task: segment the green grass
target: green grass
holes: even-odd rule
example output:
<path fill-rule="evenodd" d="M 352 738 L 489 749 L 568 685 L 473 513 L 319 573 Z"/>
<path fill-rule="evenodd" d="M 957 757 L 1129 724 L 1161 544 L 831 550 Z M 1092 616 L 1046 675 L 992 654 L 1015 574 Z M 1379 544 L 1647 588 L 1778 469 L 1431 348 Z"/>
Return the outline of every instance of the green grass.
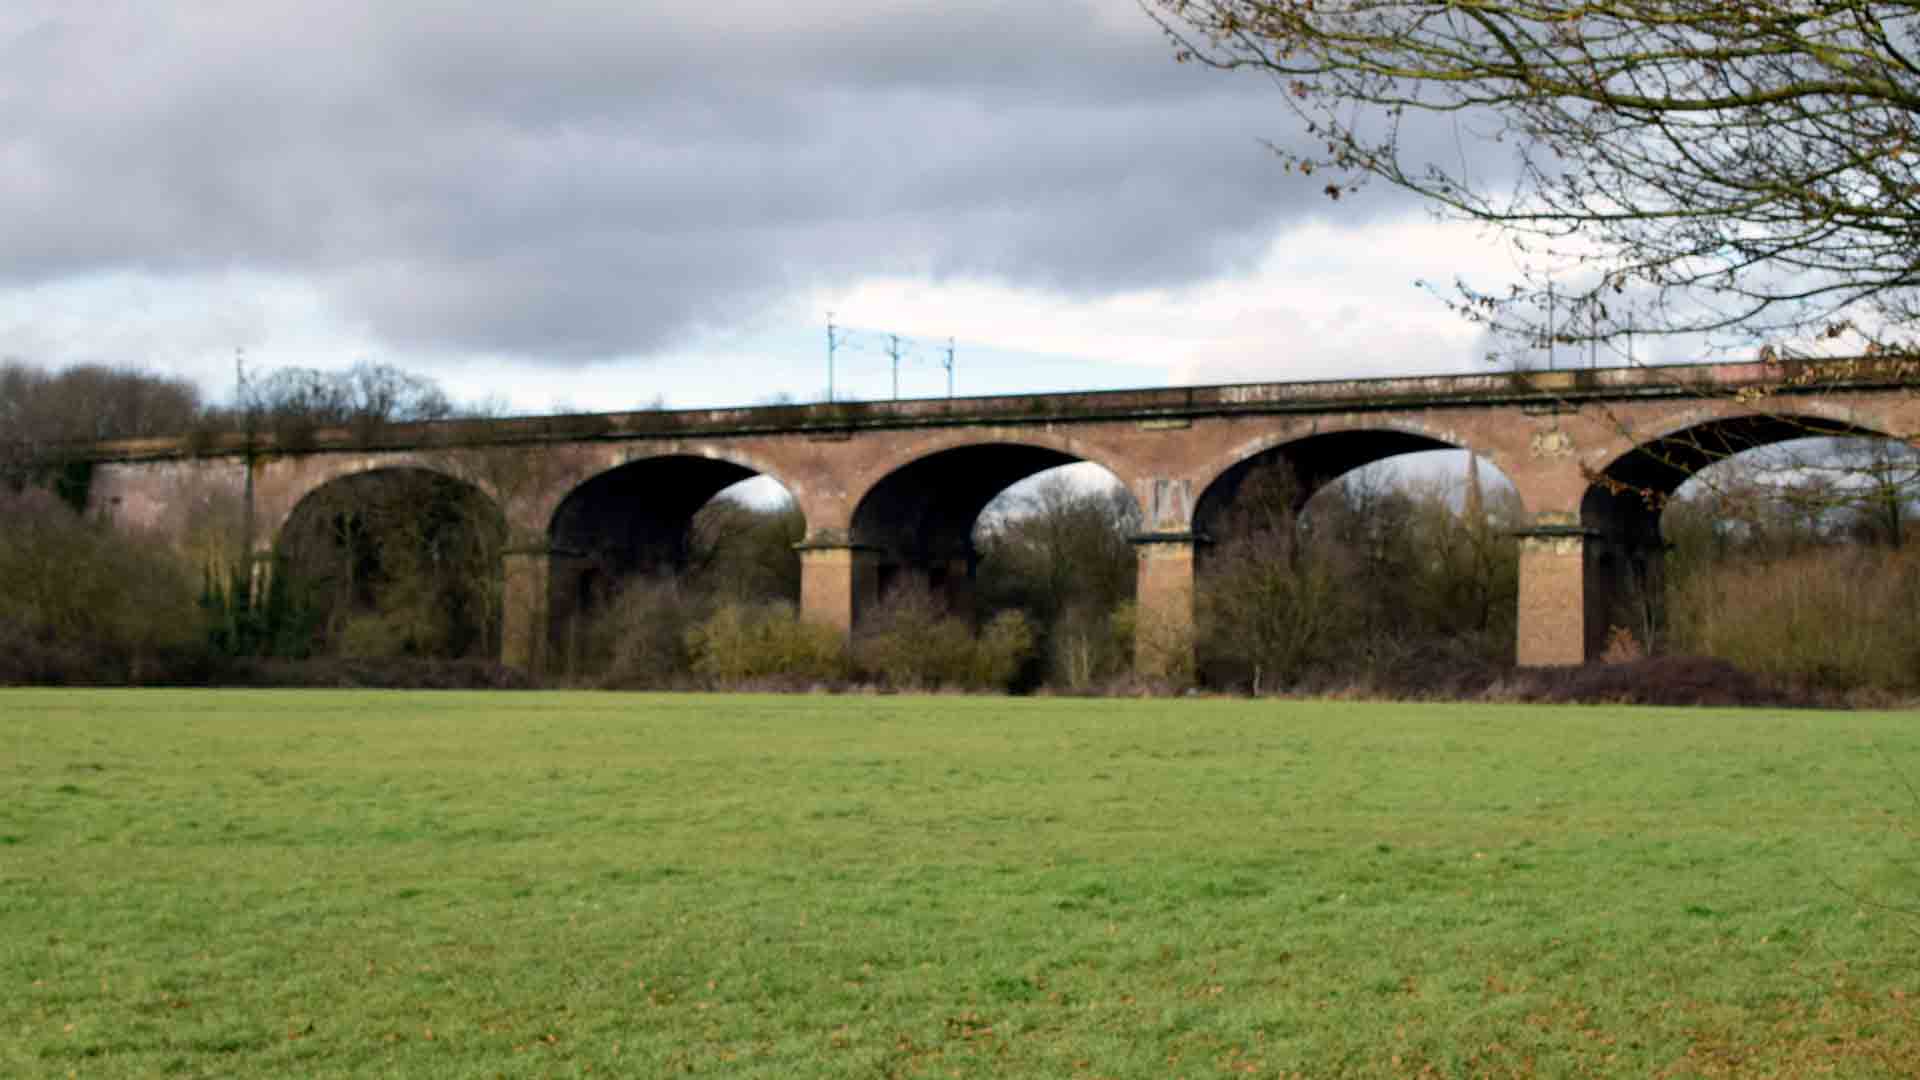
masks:
<path fill-rule="evenodd" d="M 0 691 L 0 1075 L 791 1076 L 1641 1075 L 1906 1074 L 1920 1071 L 1920 913 L 1920 880 L 1911 863 L 1920 811 L 1920 715 L 1248 702 L 301 692 Z"/>

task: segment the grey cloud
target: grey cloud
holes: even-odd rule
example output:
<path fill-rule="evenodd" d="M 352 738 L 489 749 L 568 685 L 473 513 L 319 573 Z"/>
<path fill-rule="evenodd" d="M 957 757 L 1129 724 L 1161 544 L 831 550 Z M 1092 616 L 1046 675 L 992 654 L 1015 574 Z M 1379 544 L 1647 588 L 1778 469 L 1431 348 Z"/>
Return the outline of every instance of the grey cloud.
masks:
<path fill-rule="evenodd" d="M 657 350 L 692 330 L 740 320 L 792 290 L 896 271 L 982 277 L 1082 294 L 1198 281 L 1248 264 L 1285 219 L 1329 212 L 1315 185 L 1286 177 L 1257 141 L 1283 126 L 1270 83 L 1178 67 L 1152 25 L 1126 1 L 841 4 L 806 13 L 771 4 L 689 6 L 665 14 L 628 3 L 513 5 L 275 3 L 114 6 L 32 0 L 0 22 L 0 266 L 0 283 L 30 285 L 112 270 L 164 275 L 239 268 L 314 280 L 382 338 L 417 350 L 501 352 L 564 361 Z M 1339 212 L 1357 220 L 1400 204 L 1379 198 Z"/>

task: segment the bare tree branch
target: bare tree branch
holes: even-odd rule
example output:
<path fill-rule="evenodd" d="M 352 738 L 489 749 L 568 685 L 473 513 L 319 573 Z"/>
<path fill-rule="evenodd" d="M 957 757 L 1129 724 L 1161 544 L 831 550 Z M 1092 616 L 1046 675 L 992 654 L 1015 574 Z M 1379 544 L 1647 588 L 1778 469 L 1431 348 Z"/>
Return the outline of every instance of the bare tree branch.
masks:
<path fill-rule="evenodd" d="M 1391 0 L 1142 0 L 1173 41 L 1178 59 L 1271 75 L 1312 143 L 1278 151 L 1291 169 L 1340 175 L 1325 191 L 1337 197 L 1374 178 L 1414 192 L 1445 214 L 1492 224 L 1528 241 L 1535 262 L 1524 286 L 1494 295 L 1462 284 L 1452 302 L 1476 320 L 1521 341 L 1621 341 L 1629 336 L 1690 335 L 1717 349 L 1765 342 L 1789 350 L 1837 325 L 1884 350 L 1912 351 L 1920 306 L 1920 66 L 1914 61 L 1920 3 L 1855 0 Z M 1471 156 L 1427 135 L 1419 114 L 1479 128 L 1479 153 Z M 1541 298 L 1552 279 L 1566 320 L 1549 325 Z"/>

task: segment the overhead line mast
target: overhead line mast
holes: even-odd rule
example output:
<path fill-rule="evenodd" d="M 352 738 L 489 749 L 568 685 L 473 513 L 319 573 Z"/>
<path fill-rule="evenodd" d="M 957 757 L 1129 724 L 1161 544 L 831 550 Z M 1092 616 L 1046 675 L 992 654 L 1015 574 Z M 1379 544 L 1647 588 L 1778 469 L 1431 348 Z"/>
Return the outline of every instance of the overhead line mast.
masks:
<path fill-rule="evenodd" d="M 839 353 L 844 349 L 862 347 L 854 340 L 855 330 L 835 323 L 833 312 L 828 311 L 826 324 L 827 402 L 837 401 L 836 381 Z M 892 400 L 900 400 L 900 364 L 903 359 L 915 359 L 913 338 L 899 333 L 861 330 L 861 334 L 883 334 L 887 341 L 881 350 L 889 359 Z M 952 398 L 955 392 L 956 339 L 950 335 L 940 355 L 932 362 L 946 371 L 947 397 Z"/>

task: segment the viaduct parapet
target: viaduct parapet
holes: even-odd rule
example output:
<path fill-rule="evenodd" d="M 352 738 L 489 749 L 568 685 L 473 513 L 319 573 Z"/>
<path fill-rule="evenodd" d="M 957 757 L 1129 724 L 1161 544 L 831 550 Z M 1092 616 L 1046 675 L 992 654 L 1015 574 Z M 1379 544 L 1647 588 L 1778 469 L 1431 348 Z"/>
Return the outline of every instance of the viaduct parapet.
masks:
<path fill-rule="evenodd" d="M 1920 378 L 1847 364 L 1810 371 L 1760 363 L 1148 389 L 1105 392 L 493 419 L 313 431 L 298 437 L 229 436 L 111 442 L 90 447 L 92 507 L 129 523 L 176 529 L 207 499 L 251 493 L 249 550 L 267 556 L 301 502 L 326 485 L 361 472 L 425 468 L 471 486 L 493 501 L 507 524 L 502 660 L 535 670 L 599 578 L 672 567 L 692 514 L 722 488 L 760 473 L 783 484 L 806 519 L 801 602 L 804 617 L 847 631 L 892 583 L 912 578 L 963 597 L 974 566 L 972 527 L 985 504 L 1011 484 L 1056 465 L 1086 460 L 1108 468 L 1137 500 L 1146 529 L 1136 539 L 1141 624 L 1172 640 L 1192 622 L 1196 556 L 1250 468 L 1275 462 L 1292 469 L 1304 494 L 1354 468 L 1401 453 L 1438 448 L 1469 449 L 1504 472 L 1522 504 L 1517 660 L 1523 664 L 1576 664 L 1597 653 L 1610 625 L 1637 625 L 1627 605 L 1660 574 L 1659 498 L 1720 454 L 1810 434 L 1870 434 L 1909 438 L 1920 431 Z"/>

